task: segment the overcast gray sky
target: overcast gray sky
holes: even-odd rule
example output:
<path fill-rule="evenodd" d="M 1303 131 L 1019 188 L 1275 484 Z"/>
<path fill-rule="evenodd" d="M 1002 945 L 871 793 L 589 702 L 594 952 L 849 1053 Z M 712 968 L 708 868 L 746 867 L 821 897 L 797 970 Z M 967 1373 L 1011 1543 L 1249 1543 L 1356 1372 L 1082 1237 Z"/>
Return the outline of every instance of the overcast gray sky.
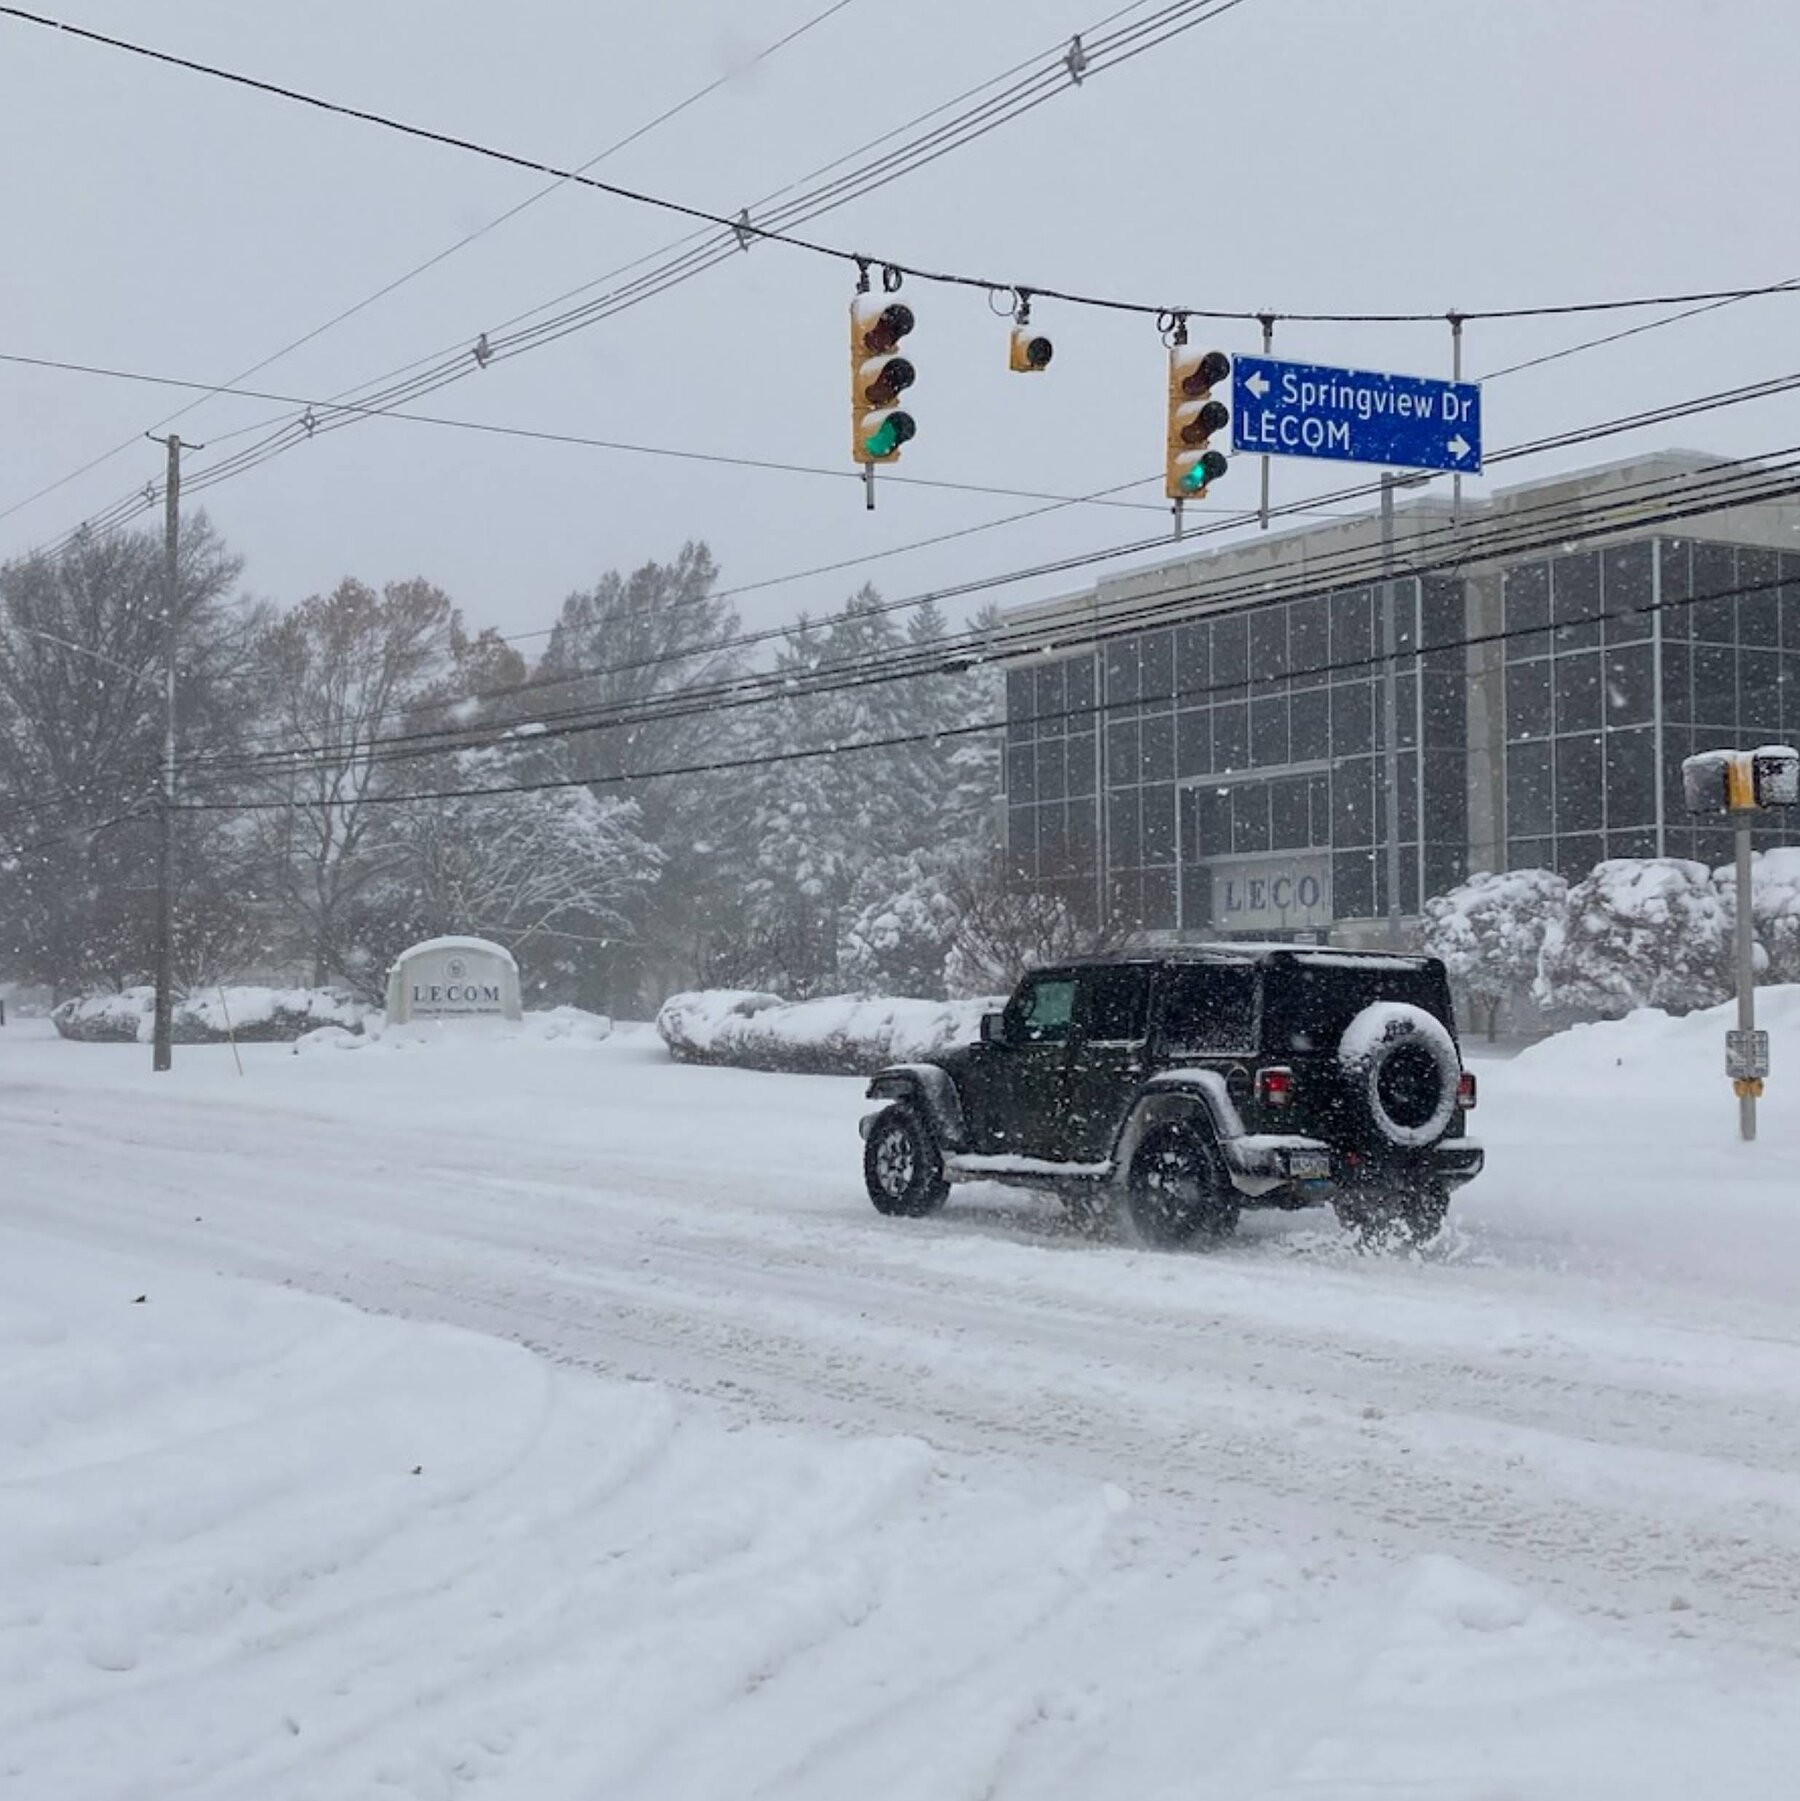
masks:
<path fill-rule="evenodd" d="M 1238 8 L 810 227 L 811 236 L 922 264 L 1143 299 L 1296 312 L 1472 309 L 1764 283 L 1800 275 L 1791 190 L 1800 161 L 1800 12 L 1787 0 L 1248 0 Z M 0 18 L 0 350 L 221 382 L 529 195 L 542 179 Z M 351 573 L 374 583 L 421 573 L 445 586 L 473 624 L 531 633 L 573 588 L 705 536 L 735 585 L 1002 517 L 1028 503 L 888 484 L 870 516 L 855 483 L 505 440 L 382 419 L 319 439 L 204 497 L 258 592 L 286 605 Z M 555 162 L 579 163 L 822 10 L 828 1 L 320 0 L 278 7 L 231 0 L 41 0 L 59 17 Z M 847 469 L 843 268 L 766 244 L 667 295 L 435 396 L 427 411 L 514 426 Z M 851 0 L 830 18 L 594 172 L 727 213 L 1100 18 L 1110 0 L 910 0 Z M 1073 495 L 1144 476 L 1132 499 L 1159 503 L 1164 353 L 1150 321 L 1040 304 L 1057 360 L 1042 378 L 1007 374 L 1004 327 L 980 293 L 914 285 L 917 438 L 901 465 L 908 474 Z M 320 398 L 444 348 L 685 234 L 682 221 L 568 186 L 252 383 Z M 1484 397 L 1489 448 L 1800 366 L 1800 297 L 1760 299 L 1492 384 Z M 0 365 L 0 510 L 159 420 L 183 398 L 132 384 Z M 1157 511 L 1079 507 L 870 566 L 891 595 L 1122 542 L 1160 530 Z M 1504 471 L 1506 483 L 1668 444 L 1751 454 L 1800 440 L 1791 396 Z M 1446 328 L 1281 325 L 1276 353 L 1372 368 L 1448 372 Z M 160 451 L 145 442 L 0 522 L 0 558 L 23 553 L 160 472 Z M 1469 375 L 1635 322 L 1633 317 L 1469 326 Z M 753 625 L 837 604 L 853 572 L 745 596 Z M 221 396 L 179 422 L 202 442 L 283 410 Z M 1355 476 L 1276 464 L 1275 499 L 1294 500 Z M 1245 458 L 1213 492 L 1213 511 L 1255 503 L 1256 464 Z M 1255 349 L 1254 326 L 1211 334 L 1227 352 Z"/>

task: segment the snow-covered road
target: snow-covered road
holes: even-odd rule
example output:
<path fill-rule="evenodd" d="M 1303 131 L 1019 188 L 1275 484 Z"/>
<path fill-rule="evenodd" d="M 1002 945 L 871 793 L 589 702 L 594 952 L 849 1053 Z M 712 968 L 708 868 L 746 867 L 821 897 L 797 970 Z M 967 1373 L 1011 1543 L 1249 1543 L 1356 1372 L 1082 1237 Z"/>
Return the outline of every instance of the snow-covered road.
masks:
<path fill-rule="evenodd" d="M 1452 1558 L 1648 1655 L 1688 1656 L 1736 1699 L 1708 1717 L 1753 1752 L 1800 1726 L 1800 1433 L 1800 1109 L 1776 1086 L 1755 1149 L 1736 1146 L 1711 1023 L 1627 1021 L 1483 1069 L 1482 1129 L 1493 1172 L 1468 1193 L 1446 1242 L 1421 1259 L 1361 1256 L 1321 1217 L 1257 1219 L 1225 1253 L 1158 1257 L 1073 1238 L 1050 1206 L 996 1191 L 961 1191 L 939 1220 L 888 1222 L 860 1198 L 857 1083 L 671 1066 L 647 1035 L 593 1044 L 249 1054 L 239 1079 L 226 1052 L 184 1051 L 173 1078 L 151 1078 L 140 1050 L 68 1045 L 10 1026 L 0 1038 L 0 1128 L 9 1237 L 104 1255 L 148 1293 L 201 1271 L 276 1280 L 382 1312 L 518 1341 L 564 1371 L 655 1379 L 716 1427 L 922 1439 L 956 1473 L 1078 1518 L 1113 1484 L 1166 1567 L 1279 1557 L 1323 1580 L 1420 1582 L 1420 1558 Z M 1501 1787 L 1417 1789 L 1432 1796 L 1561 1792 Z"/>

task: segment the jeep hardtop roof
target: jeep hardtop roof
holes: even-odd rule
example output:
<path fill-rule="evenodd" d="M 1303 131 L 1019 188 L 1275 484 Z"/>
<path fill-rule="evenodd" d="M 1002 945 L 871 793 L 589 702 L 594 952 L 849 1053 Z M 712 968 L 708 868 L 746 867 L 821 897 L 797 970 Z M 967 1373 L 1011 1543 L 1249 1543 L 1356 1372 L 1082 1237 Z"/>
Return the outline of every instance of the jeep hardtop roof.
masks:
<path fill-rule="evenodd" d="M 1143 948 L 1067 959 L 1040 966 L 1045 969 L 1061 969 L 1210 962 L 1257 963 L 1287 962 L 1313 968 L 1400 969 L 1411 971 L 1429 968 L 1439 960 L 1423 954 L 1258 941 L 1224 941 Z"/>

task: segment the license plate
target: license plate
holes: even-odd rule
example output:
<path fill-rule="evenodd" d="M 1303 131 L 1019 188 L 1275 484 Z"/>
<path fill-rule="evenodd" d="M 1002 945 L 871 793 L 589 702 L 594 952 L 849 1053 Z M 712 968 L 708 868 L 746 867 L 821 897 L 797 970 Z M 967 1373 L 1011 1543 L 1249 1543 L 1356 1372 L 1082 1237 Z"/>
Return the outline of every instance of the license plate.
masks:
<path fill-rule="evenodd" d="M 1327 1153 L 1320 1151 L 1298 1151 L 1289 1153 L 1288 1160 L 1290 1178 L 1304 1180 L 1328 1179 L 1330 1174 L 1330 1159 Z"/>

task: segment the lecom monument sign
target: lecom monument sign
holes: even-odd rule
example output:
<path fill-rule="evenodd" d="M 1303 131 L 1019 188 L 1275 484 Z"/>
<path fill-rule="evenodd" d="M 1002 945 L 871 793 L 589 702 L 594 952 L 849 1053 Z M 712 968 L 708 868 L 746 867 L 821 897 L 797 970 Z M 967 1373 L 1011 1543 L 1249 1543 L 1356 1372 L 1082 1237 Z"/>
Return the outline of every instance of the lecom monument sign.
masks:
<path fill-rule="evenodd" d="M 513 955 L 497 943 L 472 937 L 451 936 L 424 941 L 409 948 L 392 964 L 387 983 L 387 1020 L 391 1024 L 425 1020 L 497 1019 L 518 1020 L 521 1016 L 519 973 Z"/>

